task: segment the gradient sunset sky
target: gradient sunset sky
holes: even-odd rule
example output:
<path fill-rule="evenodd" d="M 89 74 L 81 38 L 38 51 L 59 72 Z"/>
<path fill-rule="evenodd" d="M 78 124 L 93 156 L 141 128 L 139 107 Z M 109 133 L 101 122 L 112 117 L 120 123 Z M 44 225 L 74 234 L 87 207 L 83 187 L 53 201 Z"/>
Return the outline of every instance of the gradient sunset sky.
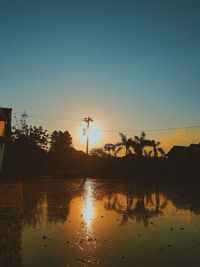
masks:
<path fill-rule="evenodd" d="M 98 147 L 105 143 L 119 141 L 118 132 L 127 130 L 127 136 L 133 136 L 141 133 L 137 130 L 167 128 L 200 124 L 200 4 L 200 0 L 146 0 L 128 1 L 96 0 L 90 1 L 32 0 L 0 0 L 0 106 L 13 108 L 13 112 L 18 115 L 25 110 L 29 115 L 29 123 L 36 125 L 42 125 L 50 131 L 55 130 L 67 130 L 72 134 L 75 148 L 84 149 L 76 135 L 82 123 L 81 120 L 86 116 L 90 115 L 102 130 L 112 130 L 104 133 Z M 200 142 L 200 128 L 168 131 L 147 131 L 147 137 L 160 140 L 165 149 L 174 144 L 186 145 L 193 142 Z"/>

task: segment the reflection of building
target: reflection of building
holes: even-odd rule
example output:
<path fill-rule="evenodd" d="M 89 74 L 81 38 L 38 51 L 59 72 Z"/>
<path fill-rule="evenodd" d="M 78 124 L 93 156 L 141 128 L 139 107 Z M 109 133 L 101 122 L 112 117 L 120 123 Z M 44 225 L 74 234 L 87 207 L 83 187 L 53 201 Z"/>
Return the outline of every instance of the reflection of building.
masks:
<path fill-rule="evenodd" d="M 11 111 L 13 110 L 6 108 L 0 108 L 0 173 L 2 169 L 4 155 L 5 145 L 6 138 L 10 136 L 11 130 Z"/>

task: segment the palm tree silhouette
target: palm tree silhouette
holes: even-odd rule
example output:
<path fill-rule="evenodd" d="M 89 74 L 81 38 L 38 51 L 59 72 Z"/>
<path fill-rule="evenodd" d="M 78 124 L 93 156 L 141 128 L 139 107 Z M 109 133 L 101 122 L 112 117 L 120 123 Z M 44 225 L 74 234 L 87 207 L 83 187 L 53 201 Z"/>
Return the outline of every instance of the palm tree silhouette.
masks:
<path fill-rule="evenodd" d="M 108 143 L 104 145 L 104 151 L 105 151 L 109 153 L 109 155 L 111 155 L 111 151 L 114 152 L 116 147 L 116 145 L 109 143 Z"/>
<path fill-rule="evenodd" d="M 132 154 L 132 152 L 130 148 L 133 148 L 134 147 L 134 143 L 135 143 L 133 139 L 131 138 L 127 138 L 125 134 L 121 133 L 119 133 L 119 134 L 121 138 L 121 142 L 116 144 L 116 148 L 117 146 L 118 148 L 116 152 L 116 154 L 124 147 L 125 147 L 126 153 L 126 155 L 131 154 Z"/>
<path fill-rule="evenodd" d="M 163 149 L 159 147 L 160 143 L 158 140 L 158 142 L 154 142 L 156 141 L 154 140 L 151 141 L 151 146 L 153 149 L 154 157 L 156 158 L 158 156 L 158 152 L 161 152 L 159 153 L 163 156 L 165 156 L 165 153 Z"/>
<path fill-rule="evenodd" d="M 144 150 L 144 155 L 145 157 L 149 157 L 150 158 L 153 151 L 151 150 L 152 151 L 148 151 Z"/>
<path fill-rule="evenodd" d="M 146 135 L 144 131 L 143 131 L 140 136 L 134 136 L 134 142 L 132 144 L 134 149 L 136 153 L 137 154 L 141 156 L 143 153 L 143 151 L 144 147 L 148 146 L 152 146 L 151 141 L 146 139 Z"/>

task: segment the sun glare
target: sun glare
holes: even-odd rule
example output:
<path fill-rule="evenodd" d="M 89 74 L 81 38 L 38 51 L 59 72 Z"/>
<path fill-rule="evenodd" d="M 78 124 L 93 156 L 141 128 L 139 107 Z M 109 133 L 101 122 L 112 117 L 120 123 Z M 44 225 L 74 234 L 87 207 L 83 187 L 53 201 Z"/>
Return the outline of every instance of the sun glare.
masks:
<path fill-rule="evenodd" d="M 83 125 L 79 130 L 79 137 L 80 141 L 84 144 L 86 144 L 86 139 L 88 135 L 89 140 L 89 144 L 91 145 L 95 145 L 100 141 L 102 134 L 100 127 L 93 123 L 91 123 L 90 126 L 91 127 L 87 130 L 83 130 L 86 129 Z"/>

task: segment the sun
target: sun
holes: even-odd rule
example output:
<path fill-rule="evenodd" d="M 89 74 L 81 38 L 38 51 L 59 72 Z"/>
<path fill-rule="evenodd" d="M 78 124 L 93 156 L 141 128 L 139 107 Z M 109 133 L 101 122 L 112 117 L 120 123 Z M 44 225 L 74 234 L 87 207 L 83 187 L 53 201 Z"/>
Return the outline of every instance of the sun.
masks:
<path fill-rule="evenodd" d="M 102 132 L 100 128 L 100 127 L 93 123 L 91 123 L 89 129 L 87 130 L 83 130 L 86 129 L 86 126 L 84 126 L 80 127 L 79 132 L 79 138 L 80 140 L 83 144 L 87 144 L 86 143 L 87 135 L 89 139 L 89 144 L 92 145 L 92 146 L 97 144 L 100 140 L 102 136 Z"/>

